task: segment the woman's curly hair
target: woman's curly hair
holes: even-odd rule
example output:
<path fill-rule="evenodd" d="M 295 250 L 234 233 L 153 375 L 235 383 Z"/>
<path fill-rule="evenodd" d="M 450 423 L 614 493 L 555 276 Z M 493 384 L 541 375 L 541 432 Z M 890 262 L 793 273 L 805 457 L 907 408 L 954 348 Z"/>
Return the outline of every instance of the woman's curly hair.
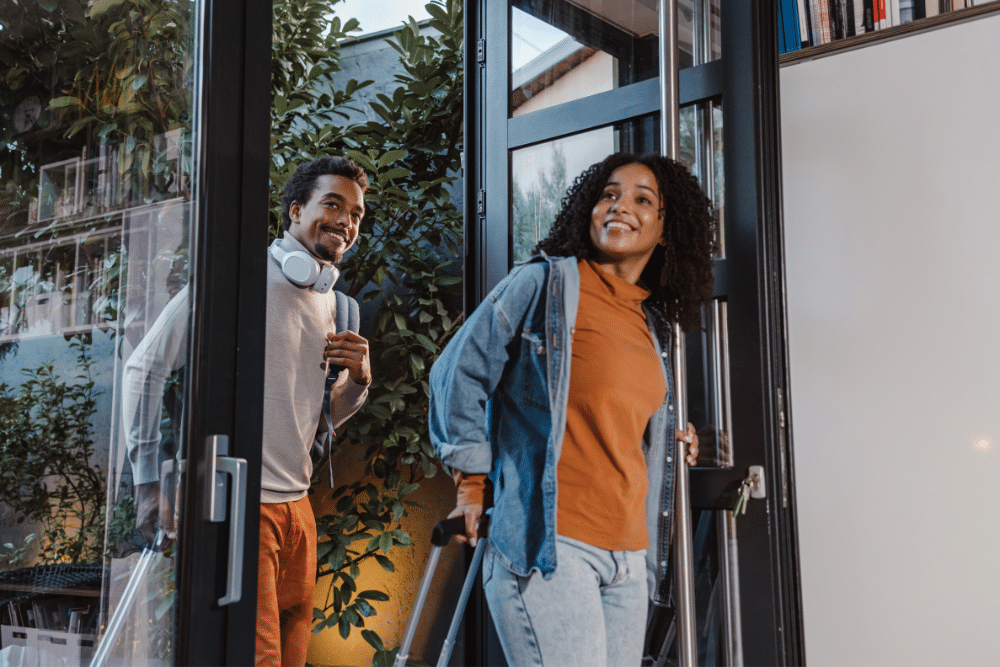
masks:
<path fill-rule="evenodd" d="M 536 252 L 543 251 L 552 256 L 574 256 L 581 260 L 597 258 L 590 234 L 591 213 L 612 173 L 620 167 L 633 163 L 647 166 L 655 176 L 664 213 L 664 246 L 657 246 L 642 273 L 641 280 L 651 294 L 646 303 L 672 323 L 677 321 L 686 332 L 700 327 L 700 307 L 713 297 L 713 257 L 716 244 L 716 219 L 712 205 L 695 178 L 685 166 L 668 158 L 652 155 L 638 156 L 626 153 L 615 153 L 589 168 L 576 178 L 565 196 L 548 236 L 537 245 Z"/>

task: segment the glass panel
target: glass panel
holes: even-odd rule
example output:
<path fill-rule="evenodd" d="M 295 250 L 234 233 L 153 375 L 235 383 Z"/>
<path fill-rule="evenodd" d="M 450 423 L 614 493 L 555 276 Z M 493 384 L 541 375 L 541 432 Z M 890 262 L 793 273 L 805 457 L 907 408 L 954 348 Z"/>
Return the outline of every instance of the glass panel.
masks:
<path fill-rule="evenodd" d="M 693 553 L 695 560 L 695 587 L 696 627 L 698 642 L 698 664 L 705 667 L 722 665 L 735 666 L 743 665 L 741 624 L 739 610 L 739 588 L 736 531 L 737 522 L 729 511 L 701 510 L 694 513 Z"/>
<path fill-rule="evenodd" d="M 698 466 L 729 467 L 733 465 L 729 392 L 729 374 L 726 301 L 715 300 L 702 309 L 702 331 L 687 335 L 685 341 L 687 360 L 688 417 L 699 433 L 699 449 Z"/>
<path fill-rule="evenodd" d="M 0 159 L 0 443 L 0 576 L 0 664 L 119 665 L 173 664 L 173 478 L 160 478 L 174 460 L 180 401 L 183 379 L 158 372 L 166 366 L 163 355 L 140 356 L 156 347 L 155 323 L 188 280 L 187 249 L 192 215 L 194 83 L 199 79 L 193 52 L 197 3 L 5 2 L 0 13 L 3 76 L 0 80 L 0 124 L 4 144 Z M 177 359 L 186 357 L 187 304 L 180 301 L 180 341 L 172 350 Z"/>
<path fill-rule="evenodd" d="M 688 48 L 692 56 L 693 65 L 704 64 L 721 58 L 720 0 L 680 0 L 678 4 L 678 29 L 681 52 L 685 53 Z"/>
<path fill-rule="evenodd" d="M 737 522 L 729 511 L 700 511 L 695 514 L 693 551 L 695 560 L 695 602 L 697 618 L 699 665 L 742 665 L 742 637 L 740 619 L 737 549 Z M 700 446 L 697 466 L 702 467 L 733 467 L 733 451 L 731 420 L 726 301 L 716 299 L 702 309 L 702 332 L 687 335 L 685 342 L 687 361 L 688 417 L 698 430 Z"/>
<path fill-rule="evenodd" d="M 689 167 L 716 208 L 718 237 L 717 257 L 725 257 L 725 239 L 724 210 L 725 196 L 723 138 L 723 116 L 721 102 L 708 101 L 682 107 L 679 113 L 680 137 L 679 160 Z"/>
<path fill-rule="evenodd" d="M 694 516 L 695 597 L 699 665 L 743 665 L 737 551 L 737 522 L 728 511 L 700 511 Z M 717 298 L 702 309 L 702 331 L 685 336 L 688 417 L 698 431 L 700 446 L 697 466 L 730 468 L 734 465 L 731 420 L 727 302 Z M 724 210 L 723 116 L 721 104 L 714 100 L 683 107 L 680 111 L 680 160 L 689 166 L 714 204 L 718 215 L 718 257 L 725 257 Z"/>
<path fill-rule="evenodd" d="M 639 119 L 601 128 L 512 151 L 511 156 L 512 227 L 511 252 L 513 262 L 523 261 L 532 255 L 536 244 L 546 236 L 557 213 L 563 196 L 575 177 L 588 167 L 615 151 L 628 151 L 639 154 L 654 153 L 659 150 L 657 116 L 651 115 Z"/>
<path fill-rule="evenodd" d="M 658 76 L 659 17 L 657 0 L 513 0 L 511 4 L 511 115 L 516 116 L 610 90 Z M 680 0 L 678 4 L 678 68 L 685 68 L 721 58 L 721 41 L 719 0 Z"/>
<path fill-rule="evenodd" d="M 511 114 L 517 116 L 655 77 L 658 73 L 658 17 L 655 0 L 547 0 L 532 2 L 522 1 L 511 2 Z"/>

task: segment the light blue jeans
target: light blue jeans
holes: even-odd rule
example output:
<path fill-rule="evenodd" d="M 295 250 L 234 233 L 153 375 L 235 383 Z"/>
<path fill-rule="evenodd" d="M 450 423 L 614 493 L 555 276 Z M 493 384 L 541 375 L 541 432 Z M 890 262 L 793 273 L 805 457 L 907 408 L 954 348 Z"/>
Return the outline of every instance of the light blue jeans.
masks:
<path fill-rule="evenodd" d="M 647 593 L 645 551 L 607 551 L 567 537 L 556 536 L 557 567 L 548 581 L 536 570 L 527 578 L 508 572 L 490 544 L 486 546 L 483 563 L 483 584 L 488 603 L 507 661 L 511 667 L 552 667 L 562 665 L 569 667 L 638 667 L 641 662 L 647 612 Z"/>

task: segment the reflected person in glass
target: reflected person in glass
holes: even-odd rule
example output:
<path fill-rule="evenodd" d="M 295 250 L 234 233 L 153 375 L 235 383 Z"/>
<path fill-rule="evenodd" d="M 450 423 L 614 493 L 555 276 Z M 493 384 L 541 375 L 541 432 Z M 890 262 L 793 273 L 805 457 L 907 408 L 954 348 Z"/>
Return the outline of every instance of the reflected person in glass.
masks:
<path fill-rule="evenodd" d="M 711 299 L 715 221 L 711 205 L 686 167 L 667 158 L 616 153 L 583 172 L 568 190 L 548 237 L 539 243 L 534 257 L 514 268 L 490 293 L 444 350 L 431 371 L 430 433 L 433 443 L 458 482 L 458 503 L 451 516 L 465 516 L 467 540 L 479 540 L 479 523 L 492 485 L 494 501 L 483 564 L 484 591 L 507 659 L 510 665 L 640 665 L 649 606 L 669 603 L 669 556 L 675 472 L 673 438 L 688 442 L 688 464 L 695 463 L 698 446 L 693 427 L 676 429 L 670 361 L 673 322 L 690 331 L 700 325 L 700 305 Z"/>

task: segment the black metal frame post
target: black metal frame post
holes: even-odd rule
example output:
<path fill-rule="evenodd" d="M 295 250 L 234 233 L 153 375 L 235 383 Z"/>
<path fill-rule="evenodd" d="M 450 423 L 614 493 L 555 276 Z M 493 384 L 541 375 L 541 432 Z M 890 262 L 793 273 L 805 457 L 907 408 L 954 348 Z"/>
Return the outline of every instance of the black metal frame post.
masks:
<path fill-rule="evenodd" d="M 192 240 L 193 261 L 191 330 L 187 380 L 185 437 L 189 472 L 183 484 L 178 546 L 176 665 L 252 665 L 256 611 L 256 575 L 260 477 L 263 389 L 264 313 L 268 196 L 270 109 L 270 53 L 272 10 L 271 0 L 205 0 L 201 53 L 202 61 L 195 157 L 198 166 L 196 234 Z M 209 465 L 206 439 L 213 434 L 229 435 L 230 455 L 248 460 L 250 492 L 246 508 L 242 600 L 223 608 L 217 604 L 225 577 L 228 525 L 204 521 L 204 477 Z"/>

